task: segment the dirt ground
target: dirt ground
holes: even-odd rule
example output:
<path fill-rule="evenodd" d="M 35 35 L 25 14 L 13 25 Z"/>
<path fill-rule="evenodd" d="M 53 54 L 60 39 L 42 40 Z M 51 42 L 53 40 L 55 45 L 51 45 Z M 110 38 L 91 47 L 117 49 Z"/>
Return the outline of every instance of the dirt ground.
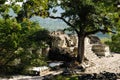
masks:
<path fill-rule="evenodd" d="M 99 73 L 105 71 L 107 72 L 120 73 L 120 53 L 111 53 L 112 55 L 112 57 L 102 57 L 93 61 L 91 61 L 95 64 L 92 66 L 87 68 L 86 71 L 88 73 Z"/>

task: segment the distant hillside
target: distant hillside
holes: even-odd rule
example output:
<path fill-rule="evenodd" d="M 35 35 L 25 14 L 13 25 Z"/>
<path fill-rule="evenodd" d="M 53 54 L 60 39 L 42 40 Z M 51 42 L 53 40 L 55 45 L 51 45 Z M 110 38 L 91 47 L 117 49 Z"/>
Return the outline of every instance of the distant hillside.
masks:
<path fill-rule="evenodd" d="M 52 19 L 48 18 L 44 19 L 36 16 L 30 19 L 33 21 L 38 22 L 41 26 L 50 31 L 54 31 L 59 29 L 63 29 L 68 27 L 62 20 L 56 19 Z M 106 34 L 99 33 L 95 34 L 101 38 L 107 38 L 105 37 L 110 38 L 110 36 Z"/>
<path fill-rule="evenodd" d="M 53 31 L 60 29 L 64 29 L 64 28 L 68 27 L 64 22 L 58 19 L 52 19 L 48 18 L 44 19 L 39 17 L 34 17 L 30 19 L 33 21 L 35 21 L 39 23 L 40 25 L 48 30 Z"/>

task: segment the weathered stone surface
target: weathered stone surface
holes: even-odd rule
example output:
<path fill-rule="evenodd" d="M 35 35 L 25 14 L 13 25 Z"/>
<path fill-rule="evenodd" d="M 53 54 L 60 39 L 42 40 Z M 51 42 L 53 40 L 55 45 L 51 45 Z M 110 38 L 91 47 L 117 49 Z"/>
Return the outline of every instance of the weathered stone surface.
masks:
<path fill-rule="evenodd" d="M 111 55 L 110 52 L 109 47 L 103 44 L 96 44 L 92 46 L 92 49 L 95 54 L 96 52 L 96 55 L 101 56 L 110 56 Z"/>
<path fill-rule="evenodd" d="M 65 59 L 63 59 L 62 58 L 64 58 L 62 57 L 64 55 L 62 54 L 66 55 L 66 54 L 73 57 L 76 57 L 77 53 L 78 41 L 77 35 L 68 35 L 64 33 L 65 32 L 58 30 L 60 31 L 55 31 L 51 33 L 51 36 L 55 39 L 53 39 L 51 47 L 52 47 L 49 52 L 49 56 L 52 55 L 50 56 L 54 55 L 55 56 L 51 58 L 56 58 L 54 57 L 58 58 L 56 59 L 61 58 L 61 59 L 64 60 L 68 59 L 66 58 L 70 59 L 68 57 L 64 57 Z M 90 37 L 86 37 L 85 40 L 85 56 L 88 60 L 92 61 L 90 60 L 94 60 L 98 58 L 97 55 L 100 56 L 109 56 L 110 54 L 109 47 L 101 44 L 101 42 L 99 38 L 95 36 L 88 36 Z M 63 55 L 60 57 L 60 55 L 58 57 L 58 53 L 60 54 Z"/>
<path fill-rule="evenodd" d="M 77 44 L 72 41 L 74 40 L 71 40 L 72 36 L 71 39 L 69 35 L 68 37 L 68 35 L 63 33 L 64 32 L 57 31 L 55 31 L 51 33 L 51 36 L 55 37 L 54 38 L 52 43 L 52 47 L 60 47 L 65 48 L 66 47 L 70 47 L 75 44 Z"/>
<path fill-rule="evenodd" d="M 84 54 L 86 58 L 90 61 L 97 59 L 98 59 L 97 55 L 92 51 L 92 44 L 90 44 L 90 40 L 87 36 L 85 39 L 85 54 Z"/>
<path fill-rule="evenodd" d="M 87 37 L 90 39 L 90 44 L 101 44 L 101 42 L 99 38 L 96 36 L 92 35 Z"/>

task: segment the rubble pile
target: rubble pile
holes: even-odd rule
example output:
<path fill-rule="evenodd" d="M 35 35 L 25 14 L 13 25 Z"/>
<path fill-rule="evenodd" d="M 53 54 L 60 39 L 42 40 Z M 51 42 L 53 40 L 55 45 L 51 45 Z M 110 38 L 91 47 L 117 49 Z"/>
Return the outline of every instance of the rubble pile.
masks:
<path fill-rule="evenodd" d="M 77 56 L 77 54 L 78 40 L 77 35 L 72 35 L 72 34 L 70 35 L 66 34 L 62 31 L 61 30 L 59 31 L 54 31 L 50 33 L 52 34 L 50 34 L 53 38 L 51 45 L 51 47 L 49 51 L 48 56 L 50 59 L 55 60 L 55 59 L 58 60 L 58 59 L 61 60 L 65 60 L 65 62 L 67 58 L 67 61 L 72 60 L 72 58 Z M 86 37 L 85 40 L 85 58 L 86 58 L 90 61 L 92 61 L 99 58 L 97 57 L 99 56 L 107 56 L 111 55 L 109 49 L 109 47 L 101 43 L 99 38 L 95 36 L 88 36 L 90 37 Z"/>

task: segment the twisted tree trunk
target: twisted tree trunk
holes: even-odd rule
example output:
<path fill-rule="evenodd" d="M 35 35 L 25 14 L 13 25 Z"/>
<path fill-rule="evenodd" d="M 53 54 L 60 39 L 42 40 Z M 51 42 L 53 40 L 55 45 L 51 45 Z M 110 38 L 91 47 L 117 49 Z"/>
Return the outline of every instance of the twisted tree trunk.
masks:
<path fill-rule="evenodd" d="M 85 50 L 84 46 L 85 42 L 84 44 L 85 36 L 83 35 L 84 36 L 79 36 L 78 34 L 78 48 L 77 61 L 80 63 L 82 63 L 84 59 L 84 48 Z"/>

